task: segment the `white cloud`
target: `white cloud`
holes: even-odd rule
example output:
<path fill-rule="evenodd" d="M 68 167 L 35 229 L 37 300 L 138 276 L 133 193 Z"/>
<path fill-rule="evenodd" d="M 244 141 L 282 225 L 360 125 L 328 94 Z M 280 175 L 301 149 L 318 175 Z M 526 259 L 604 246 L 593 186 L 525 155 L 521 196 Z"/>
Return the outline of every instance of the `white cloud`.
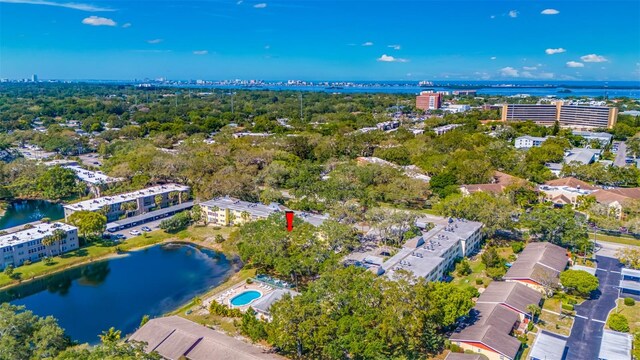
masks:
<path fill-rule="evenodd" d="M 361 45 L 364 46 L 373 46 L 374 44 L 373 42 L 369 41 L 366 42 Z"/>
<path fill-rule="evenodd" d="M 516 69 L 512 67 L 505 67 L 501 69 L 500 70 L 500 74 L 505 77 L 519 77 L 519 71 Z"/>
<path fill-rule="evenodd" d="M 495 19 L 497 17 L 495 15 L 491 15 L 490 17 L 491 19 Z"/>
<path fill-rule="evenodd" d="M 98 26 L 116 26 L 117 24 L 114 20 L 107 18 L 95 16 L 91 16 L 82 20 L 82 23 L 87 25 Z"/>
<path fill-rule="evenodd" d="M 150 39 L 152 40 L 147 40 L 147 43 L 152 44 L 158 44 L 162 42 L 164 40 L 162 39 Z"/>
<path fill-rule="evenodd" d="M 192 52 L 194 53 L 192 54 L 197 55 L 207 55 L 208 53 L 208 51 L 206 50 L 197 50 Z"/>
<path fill-rule="evenodd" d="M 509 10 L 508 16 L 512 18 L 516 18 L 518 16 L 519 12 L 516 10 L 511 10 L 510 12 Z"/>
<path fill-rule="evenodd" d="M 130 23 L 126 23 L 122 25 L 122 28 L 127 28 L 131 27 L 132 24 Z"/>
<path fill-rule="evenodd" d="M 550 79 L 555 77 L 555 74 L 553 73 L 547 72 L 543 72 L 538 74 L 538 77 L 544 79 Z"/>
<path fill-rule="evenodd" d="M 546 15 L 556 15 L 560 13 L 558 10 L 554 9 L 546 9 L 542 11 L 541 14 Z"/>
<path fill-rule="evenodd" d="M 395 57 L 384 54 L 379 58 L 378 57 L 377 61 L 384 62 L 408 62 L 408 60 L 407 59 L 399 58 L 395 58 Z"/>
<path fill-rule="evenodd" d="M 568 61 L 566 64 L 567 67 L 574 68 L 580 68 L 584 67 L 584 64 L 580 62 L 572 61 Z"/>
<path fill-rule="evenodd" d="M 243 0 L 238 0 L 236 4 L 239 5 L 241 5 L 243 2 Z"/>
<path fill-rule="evenodd" d="M 270 49 L 270 45 L 266 45 L 265 44 L 264 49 L 269 50 Z"/>
<path fill-rule="evenodd" d="M 267 7 L 267 3 L 259 3 L 252 6 L 255 8 L 262 9 Z"/>
<path fill-rule="evenodd" d="M 490 57 L 491 60 L 495 60 L 498 58 L 495 56 Z"/>
<path fill-rule="evenodd" d="M 530 71 L 537 70 L 537 67 L 535 66 L 523 66 L 523 70 Z"/>
<path fill-rule="evenodd" d="M 566 49 L 562 48 L 549 48 L 545 50 L 545 53 L 549 55 L 557 54 L 566 52 Z"/>
<path fill-rule="evenodd" d="M 525 78 L 534 78 L 534 76 L 531 72 L 527 71 L 523 71 L 520 75 Z"/>
<path fill-rule="evenodd" d="M 91 12 L 106 12 L 115 11 L 114 9 L 99 7 L 88 4 L 68 2 L 69 3 L 60 3 L 51 1 L 39 0 L 0 0 L 0 3 L 4 2 L 5 3 L 28 4 L 33 5 L 41 5 L 59 7 Z"/>
<path fill-rule="evenodd" d="M 395 50 L 399 50 L 401 49 L 401 45 L 395 44 L 391 44 L 393 45 L 388 45 L 388 47 L 393 49 Z"/>
<path fill-rule="evenodd" d="M 582 55 L 581 60 L 584 62 L 593 62 L 597 63 L 602 62 L 606 62 L 609 60 L 604 57 L 604 56 L 594 54 L 591 54 L 583 56 Z"/>

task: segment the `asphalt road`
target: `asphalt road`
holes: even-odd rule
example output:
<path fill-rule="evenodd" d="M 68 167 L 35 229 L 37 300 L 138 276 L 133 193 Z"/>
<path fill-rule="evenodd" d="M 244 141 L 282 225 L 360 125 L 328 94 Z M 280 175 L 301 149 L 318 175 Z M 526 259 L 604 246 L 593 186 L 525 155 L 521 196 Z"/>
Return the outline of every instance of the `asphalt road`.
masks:
<path fill-rule="evenodd" d="M 598 255 L 596 258 L 598 267 L 596 273 L 600 283 L 599 293 L 589 300 L 576 307 L 576 316 L 570 337 L 568 338 L 567 345 L 569 349 L 567 359 L 575 359 L 594 360 L 598 359 L 603 330 L 606 319 L 610 311 L 615 307 L 618 296 L 618 286 L 621 275 L 620 270 L 622 266 L 617 259 Z"/>
<path fill-rule="evenodd" d="M 626 143 L 624 142 L 618 142 L 618 150 L 616 154 L 616 157 L 614 161 L 614 165 L 620 167 L 625 167 L 626 165 Z"/>

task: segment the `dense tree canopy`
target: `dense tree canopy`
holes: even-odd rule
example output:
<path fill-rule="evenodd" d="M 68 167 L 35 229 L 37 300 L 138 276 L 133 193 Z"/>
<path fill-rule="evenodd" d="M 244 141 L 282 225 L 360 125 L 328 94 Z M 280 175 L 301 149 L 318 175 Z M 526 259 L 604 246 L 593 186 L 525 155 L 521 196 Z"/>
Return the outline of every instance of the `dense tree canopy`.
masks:
<path fill-rule="evenodd" d="M 453 325 L 459 317 L 467 314 L 473 305 L 471 298 L 477 294 L 474 288 L 463 288 L 446 283 L 428 283 L 422 279 L 403 278 L 396 281 L 383 277 L 378 277 L 362 268 L 346 267 L 325 273 L 299 296 L 285 299 L 275 304 L 271 310 L 273 321 L 267 325 L 268 340 L 285 354 L 305 359 L 322 359 L 409 358 L 419 358 L 440 352 L 445 342 L 439 330 Z"/>

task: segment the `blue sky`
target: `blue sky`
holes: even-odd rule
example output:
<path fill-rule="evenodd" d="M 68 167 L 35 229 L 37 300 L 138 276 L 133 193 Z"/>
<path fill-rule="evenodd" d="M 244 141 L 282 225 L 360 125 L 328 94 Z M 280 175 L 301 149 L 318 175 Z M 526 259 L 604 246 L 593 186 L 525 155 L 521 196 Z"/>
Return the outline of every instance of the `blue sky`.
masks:
<path fill-rule="evenodd" d="M 256 0 L 160 1 L 0 0 L 0 78 L 24 78 L 36 73 L 42 79 L 133 79 L 165 77 L 171 79 L 236 79 L 389 80 L 540 80 L 640 80 L 640 0 L 610 1 L 461 1 L 392 1 Z"/>

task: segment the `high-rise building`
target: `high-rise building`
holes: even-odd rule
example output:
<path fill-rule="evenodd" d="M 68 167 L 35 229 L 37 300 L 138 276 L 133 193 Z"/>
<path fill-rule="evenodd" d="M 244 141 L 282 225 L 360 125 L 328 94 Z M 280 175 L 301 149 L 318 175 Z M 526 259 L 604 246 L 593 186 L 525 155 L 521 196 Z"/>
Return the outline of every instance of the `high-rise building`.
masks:
<path fill-rule="evenodd" d="M 31 78 L 32 82 L 38 82 L 38 78 L 37 74 L 33 74 Z"/>
<path fill-rule="evenodd" d="M 442 95 L 438 93 L 423 91 L 416 98 L 416 108 L 423 110 L 433 110 L 441 108 Z"/>
<path fill-rule="evenodd" d="M 613 128 L 617 121 L 618 109 L 612 107 L 596 106 L 564 105 L 562 101 L 559 101 L 554 104 L 504 104 L 502 108 L 502 121 L 532 121 L 544 125 L 551 125 L 558 120 L 560 126 L 564 127 L 589 129 L 596 128 Z"/>

